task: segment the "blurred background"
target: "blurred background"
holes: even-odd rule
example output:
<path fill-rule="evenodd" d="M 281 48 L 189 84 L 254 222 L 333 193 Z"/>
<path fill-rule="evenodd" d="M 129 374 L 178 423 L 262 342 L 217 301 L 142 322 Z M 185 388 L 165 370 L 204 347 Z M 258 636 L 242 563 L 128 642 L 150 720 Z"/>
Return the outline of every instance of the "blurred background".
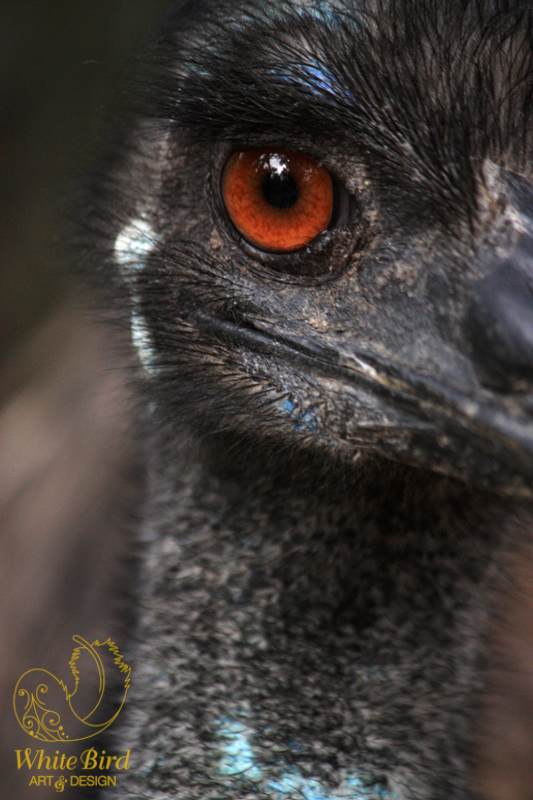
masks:
<path fill-rule="evenodd" d="M 62 227 L 57 214 L 58 202 L 97 149 L 104 117 L 112 119 L 112 102 L 119 92 L 124 61 L 136 46 L 143 43 L 170 0 L 68 0 L 2 0 L 0 7 L 0 154 L 1 176 L 0 211 L 2 292 L 0 298 L 0 352 L 3 357 L 66 296 L 65 264 L 52 244 Z"/>
<path fill-rule="evenodd" d="M 90 641 L 113 637 L 122 651 L 130 618 L 123 567 L 128 558 L 129 501 L 135 491 L 135 460 L 130 443 L 128 373 L 124 351 L 82 308 L 79 291 L 69 276 L 68 223 L 69 196 L 105 143 L 105 131 L 117 112 L 129 55 L 150 35 L 169 0 L 4 0 L 0 4 L 0 715 L 0 796 L 21 800 L 57 797 L 55 787 L 30 787 L 28 772 L 17 770 L 14 750 L 34 744 L 18 725 L 13 712 L 13 688 L 24 671 L 42 666 L 69 682 L 69 662 L 75 633 Z M 521 551 L 512 567 L 514 587 L 495 607 L 485 708 L 479 722 L 483 766 L 476 776 L 485 800 L 531 800 L 533 796 L 533 553 Z M 95 687 L 88 675 L 82 674 L 81 689 L 89 698 Z M 90 797 L 82 789 L 61 796 Z"/>
<path fill-rule="evenodd" d="M 121 609 L 122 561 L 127 551 L 127 508 L 132 489 L 133 458 L 129 444 L 127 374 L 123 352 L 83 309 L 80 294 L 69 275 L 68 224 L 69 197 L 102 147 L 119 102 L 128 58 L 148 36 L 170 2 L 161 0 L 1 0 L 0 9 L 0 796 L 16 799 L 57 797 L 55 787 L 29 787 L 29 772 L 17 769 L 14 750 L 36 745 L 18 726 L 13 711 L 13 689 L 23 671 L 44 667 L 73 688 L 68 662 L 75 645 L 71 637 L 77 633 L 89 641 L 113 637 L 121 650 L 128 603 Z M 81 670 L 80 694 L 90 696 L 95 690 L 90 665 Z M 90 794 L 74 788 L 72 796 L 84 797 Z"/>

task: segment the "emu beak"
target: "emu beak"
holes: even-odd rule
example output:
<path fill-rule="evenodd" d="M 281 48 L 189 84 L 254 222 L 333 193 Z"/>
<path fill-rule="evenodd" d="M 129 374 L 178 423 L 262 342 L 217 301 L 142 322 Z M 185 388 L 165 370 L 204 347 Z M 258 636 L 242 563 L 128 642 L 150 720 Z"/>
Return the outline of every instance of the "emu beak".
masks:
<path fill-rule="evenodd" d="M 392 360 L 386 360 L 376 354 L 360 353 L 343 354 L 339 362 L 353 374 L 362 372 L 374 385 L 374 391 L 388 404 L 402 410 L 406 429 L 410 428 L 410 436 L 401 438 L 382 437 L 378 449 L 390 457 L 459 477 L 486 488 L 518 496 L 533 498 L 533 237 L 523 232 L 507 257 L 474 285 L 464 320 L 465 359 L 478 379 L 467 392 L 456 387 L 461 385 L 461 380 L 445 382 Z"/>
<path fill-rule="evenodd" d="M 488 390 L 481 386 L 474 395 L 464 395 L 434 380 L 395 365 L 380 363 L 375 360 L 373 366 L 375 377 L 383 392 L 396 407 L 404 410 L 406 429 L 409 425 L 409 416 L 412 420 L 409 440 L 393 441 L 382 440 L 378 449 L 386 455 L 417 466 L 426 467 L 467 480 L 479 486 L 514 495 L 533 499 L 533 395 L 527 394 L 518 397 Z"/>
<path fill-rule="evenodd" d="M 363 354 L 354 355 L 352 369 L 364 367 L 398 408 L 429 425 L 411 433 L 408 452 L 401 453 L 396 446 L 387 447 L 388 455 L 465 478 L 476 484 L 506 493 L 533 498 L 533 237 L 522 232 L 508 257 L 475 284 L 464 322 L 465 343 L 471 365 L 480 380 L 467 394 L 453 388 L 453 381 L 447 385 L 402 366 Z"/>

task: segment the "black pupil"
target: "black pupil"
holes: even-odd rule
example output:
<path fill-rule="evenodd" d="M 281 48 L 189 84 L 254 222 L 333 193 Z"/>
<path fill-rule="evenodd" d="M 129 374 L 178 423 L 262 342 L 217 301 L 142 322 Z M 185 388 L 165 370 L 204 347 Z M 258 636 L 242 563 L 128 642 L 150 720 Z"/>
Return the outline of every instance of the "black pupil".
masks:
<path fill-rule="evenodd" d="M 262 190 L 265 198 L 269 204 L 281 210 L 288 209 L 293 206 L 298 198 L 298 188 L 296 182 L 287 169 L 279 170 L 272 169 L 264 178 L 262 182 Z"/>

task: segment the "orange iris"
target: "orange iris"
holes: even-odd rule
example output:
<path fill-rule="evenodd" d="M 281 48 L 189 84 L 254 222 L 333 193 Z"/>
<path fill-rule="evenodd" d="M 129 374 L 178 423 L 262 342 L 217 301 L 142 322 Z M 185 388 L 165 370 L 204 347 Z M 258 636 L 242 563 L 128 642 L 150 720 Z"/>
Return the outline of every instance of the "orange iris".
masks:
<path fill-rule="evenodd" d="M 257 247 L 268 251 L 286 253 L 300 249 L 328 227 L 333 212 L 333 186 L 331 177 L 328 171 L 307 155 L 287 149 L 234 151 L 225 166 L 222 181 L 222 191 L 226 208 L 233 223 L 242 235 Z"/>

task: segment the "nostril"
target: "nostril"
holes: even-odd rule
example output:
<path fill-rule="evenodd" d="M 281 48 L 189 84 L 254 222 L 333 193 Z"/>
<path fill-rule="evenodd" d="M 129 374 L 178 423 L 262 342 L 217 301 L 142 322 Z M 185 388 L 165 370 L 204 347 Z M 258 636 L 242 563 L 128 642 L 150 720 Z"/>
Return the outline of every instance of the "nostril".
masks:
<path fill-rule="evenodd" d="M 466 331 L 470 340 L 475 366 L 482 383 L 496 389 L 507 391 L 526 391 L 533 380 L 533 278 L 509 259 L 496 271 L 479 281 L 475 288 L 466 319 Z"/>

